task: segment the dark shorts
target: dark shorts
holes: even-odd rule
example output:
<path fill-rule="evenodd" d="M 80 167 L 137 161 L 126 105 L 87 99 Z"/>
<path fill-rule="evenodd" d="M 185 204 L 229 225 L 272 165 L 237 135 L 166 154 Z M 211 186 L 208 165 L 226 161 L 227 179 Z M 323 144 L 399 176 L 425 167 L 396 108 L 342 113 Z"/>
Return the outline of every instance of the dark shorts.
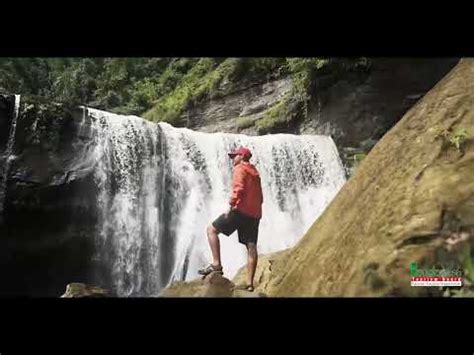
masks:
<path fill-rule="evenodd" d="M 234 210 L 229 213 L 228 217 L 224 214 L 220 215 L 216 220 L 211 223 L 216 228 L 218 232 L 230 236 L 236 229 L 238 232 L 238 238 L 239 242 L 246 245 L 248 243 L 257 243 L 259 225 L 260 219 L 247 216 Z"/>

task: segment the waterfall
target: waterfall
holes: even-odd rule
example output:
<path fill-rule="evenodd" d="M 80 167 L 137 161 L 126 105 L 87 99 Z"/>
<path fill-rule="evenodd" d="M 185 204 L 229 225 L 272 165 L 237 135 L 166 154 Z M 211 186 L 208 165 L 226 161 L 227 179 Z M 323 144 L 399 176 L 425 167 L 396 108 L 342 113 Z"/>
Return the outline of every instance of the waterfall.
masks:
<path fill-rule="evenodd" d="M 14 106 L 11 124 L 6 148 L 3 154 L 4 167 L 0 182 L 0 218 L 3 218 L 3 213 L 5 196 L 6 192 L 6 186 L 11 163 L 14 157 L 12 154 L 14 145 L 17 121 L 19 112 L 20 100 L 20 95 L 15 95 Z"/>
<path fill-rule="evenodd" d="M 100 213 L 97 241 L 98 257 L 109 266 L 112 282 L 120 296 L 155 296 L 165 286 L 174 280 L 188 280 L 198 278 L 197 269 L 211 262 L 211 254 L 207 243 L 206 228 L 215 218 L 228 209 L 232 174 L 232 164 L 226 153 L 240 145 L 248 146 L 254 153 L 251 161 L 260 171 L 264 198 L 263 213 L 259 231 L 258 248 L 260 254 L 270 253 L 293 246 L 323 211 L 345 182 L 344 170 L 334 143 L 330 137 L 313 135 L 303 136 L 280 134 L 255 137 L 237 134 L 205 133 L 174 127 L 165 123 L 155 124 L 134 116 L 122 116 L 88 108 L 95 141 L 93 156 L 96 162 L 95 177 L 98 188 L 98 209 Z M 230 278 L 246 263 L 246 249 L 237 240 L 237 232 L 229 237 L 221 235 L 221 254 L 225 275 Z"/>
<path fill-rule="evenodd" d="M 119 295 L 129 295 L 139 293 L 143 295 L 153 294 L 163 283 L 160 277 L 160 231 L 160 202 L 162 198 L 160 179 L 163 164 L 162 157 L 158 152 L 158 129 L 157 125 L 136 117 L 120 116 L 97 110 L 88 109 L 96 142 L 94 154 L 96 161 L 95 178 L 98 188 L 98 206 L 100 223 L 97 241 L 98 257 L 104 260 L 110 267 L 111 277 Z"/>

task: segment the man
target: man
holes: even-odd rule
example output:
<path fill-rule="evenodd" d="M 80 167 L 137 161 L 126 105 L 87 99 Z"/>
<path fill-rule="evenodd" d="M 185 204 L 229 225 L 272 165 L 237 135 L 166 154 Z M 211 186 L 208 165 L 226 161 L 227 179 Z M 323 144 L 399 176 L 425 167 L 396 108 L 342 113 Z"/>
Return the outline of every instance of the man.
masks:
<path fill-rule="evenodd" d="M 263 196 L 261 186 L 260 176 L 254 165 L 249 162 L 252 155 L 251 151 L 245 147 L 241 147 L 227 155 L 233 160 L 234 167 L 232 185 L 232 194 L 229 202 L 230 208 L 228 212 L 221 215 L 207 228 L 207 233 L 213 259 L 213 262 L 207 267 L 198 271 L 202 275 L 207 275 L 214 271 L 218 271 L 222 272 L 222 268 L 220 256 L 220 245 L 218 235 L 222 233 L 229 237 L 236 229 L 238 232 L 238 238 L 239 242 L 245 245 L 248 251 L 247 274 L 247 280 L 246 289 L 251 292 L 255 289 L 253 282 L 258 259 L 257 244 L 259 223 L 262 216 L 262 210 Z"/>

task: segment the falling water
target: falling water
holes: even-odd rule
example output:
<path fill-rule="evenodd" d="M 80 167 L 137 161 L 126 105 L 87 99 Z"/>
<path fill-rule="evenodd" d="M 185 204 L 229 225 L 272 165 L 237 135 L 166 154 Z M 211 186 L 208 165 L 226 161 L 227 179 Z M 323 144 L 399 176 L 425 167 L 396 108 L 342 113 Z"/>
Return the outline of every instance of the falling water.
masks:
<path fill-rule="evenodd" d="M 19 112 L 20 100 L 20 95 L 15 95 L 14 105 L 14 109 L 11 122 L 7 146 L 3 154 L 4 165 L 3 172 L 0 182 L 0 218 L 3 218 L 3 213 L 4 203 L 6 191 L 6 185 L 8 177 L 8 173 L 10 168 L 11 162 L 14 157 L 12 154 L 14 145 L 16 129 L 17 121 Z"/>
<path fill-rule="evenodd" d="M 161 189 L 159 185 L 163 162 L 162 157 L 158 152 L 158 126 L 140 118 L 115 115 L 97 110 L 89 109 L 96 141 L 95 158 L 97 162 L 95 177 L 99 192 L 98 201 L 100 225 L 97 241 L 100 257 L 110 266 L 111 276 L 119 295 L 129 295 L 139 292 L 146 295 L 154 292 L 156 288 L 163 284 L 160 278 L 160 218 L 159 213 L 161 194 Z"/>
<path fill-rule="evenodd" d="M 345 182 L 344 171 L 332 138 L 324 136 L 300 136 L 281 134 L 253 137 L 243 135 L 219 133 L 211 134 L 173 127 L 166 123 L 154 124 L 137 117 L 116 115 L 98 110 L 88 109 L 96 142 L 93 154 L 96 163 L 95 176 L 99 192 L 98 201 L 100 223 L 97 241 L 100 258 L 109 266 L 112 280 L 120 296 L 154 296 L 171 281 L 197 278 L 197 269 L 211 261 L 206 235 L 206 226 L 227 209 L 233 168 L 226 152 L 240 145 L 245 145 L 253 151 L 254 156 L 251 160 L 261 174 L 264 202 L 258 242 L 259 253 L 265 254 L 293 246 L 322 212 Z M 238 243 L 236 233 L 229 237 L 221 236 L 221 252 L 225 275 L 231 278 L 246 261 L 245 247 Z"/>

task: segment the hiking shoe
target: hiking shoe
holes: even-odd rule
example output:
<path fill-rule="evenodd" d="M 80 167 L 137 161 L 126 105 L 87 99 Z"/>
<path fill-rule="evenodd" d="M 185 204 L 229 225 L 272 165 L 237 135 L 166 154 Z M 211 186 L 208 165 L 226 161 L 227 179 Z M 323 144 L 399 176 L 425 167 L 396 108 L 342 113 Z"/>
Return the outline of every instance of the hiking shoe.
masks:
<path fill-rule="evenodd" d="M 244 290 L 250 292 L 254 292 L 254 287 L 251 285 L 239 285 L 234 288 L 237 290 Z"/>
<path fill-rule="evenodd" d="M 216 267 L 211 264 L 210 265 L 202 269 L 198 270 L 198 273 L 205 276 L 213 272 L 218 272 L 223 273 L 222 271 L 222 267 Z"/>

